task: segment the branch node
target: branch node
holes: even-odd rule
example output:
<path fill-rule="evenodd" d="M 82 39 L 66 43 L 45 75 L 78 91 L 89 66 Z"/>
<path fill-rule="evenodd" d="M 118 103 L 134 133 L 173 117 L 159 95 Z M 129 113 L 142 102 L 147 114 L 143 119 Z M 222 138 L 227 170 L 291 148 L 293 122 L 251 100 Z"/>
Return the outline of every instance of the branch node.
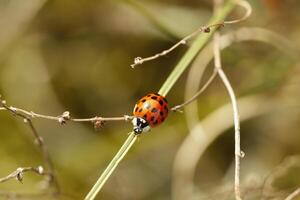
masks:
<path fill-rule="evenodd" d="M 204 27 L 203 30 L 205 33 L 210 33 L 211 30 L 210 27 Z"/>
<path fill-rule="evenodd" d="M 69 111 L 65 111 L 58 119 L 58 121 L 61 125 L 66 124 L 67 121 L 70 120 L 71 116 L 70 118 L 70 112 Z"/>
<path fill-rule="evenodd" d="M 17 112 L 17 109 L 15 107 L 11 106 L 8 108 L 10 109 L 14 112 Z"/>
<path fill-rule="evenodd" d="M 166 50 L 162 51 L 161 55 L 163 55 L 163 56 L 167 54 L 168 52 L 169 51 Z M 181 43 L 181 42 L 180 41 L 180 43 Z"/>
<path fill-rule="evenodd" d="M 181 44 L 185 45 L 187 42 L 186 40 L 181 40 L 180 43 Z"/>
<path fill-rule="evenodd" d="M 132 117 L 128 115 L 124 115 L 125 121 L 129 121 L 132 120 Z"/>
<path fill-rule="evenodd" d="M 134 64 L 131 65 L 132 68 L 136 67 L 135 66 L 135 65 L 139 65 L 143 63 L 143 59 L 140 57 L 136 57 L 134 60 Z"/>
<path fill-rule="evenodd" d="M 43 138 L 39 136 L 40 137 L 37 137 L 34 141 L 35 144 L 39 146 L 41 146 L 45 143 L 44 142 Z"/>
<path fill-rule="evenodd" d="M 176 112 L 183 113 L 183 110 L 181 108 L 183 107 L 179 105 L 176 106 L 171 109 L 171 111 Z"/>
<path fill-rule="evenodd" d="M 30 114 L 31 118 L 34 118 L 35 116 L 37 114 L 32 111 L 30 111 Z"/>
<path fill-rule="evenodd" d="M 15 177 L 17 181 L 21 182 L 19 183 L 24 183 L 22 182 L 23 180 L 23 168 L 17 168 L 16 173 L 16 177 Z"/>
<path fill-rule="evenodd" d="M 245 154 L 244 151 L 240 151 L 239 157 L 240 156 L 242 158 L 244 158 Z"/>
<path fill-rule="evenodd" d="M 98 117 L 95 117 L 95 121 L 92 123 L 94 123 L 94 127 L 97 131 L 98 130 L 104 127 L 105 123 L 105 121 Z"/>
<path fill-rule="evenodd" d="M 43 173 L 44 175 L 44 168 L 41 166 L 39 166 L 36 168 L 38 173 L 42 175 Z"/>

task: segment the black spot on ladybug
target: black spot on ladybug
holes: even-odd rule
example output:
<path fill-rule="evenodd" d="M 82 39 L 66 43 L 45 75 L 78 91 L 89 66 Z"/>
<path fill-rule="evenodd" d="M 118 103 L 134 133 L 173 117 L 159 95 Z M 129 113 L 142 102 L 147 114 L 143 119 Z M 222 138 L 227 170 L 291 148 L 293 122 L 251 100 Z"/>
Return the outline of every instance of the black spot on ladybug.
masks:
<path fill-rule="evenodd" d="M 161 119 L 161 121 L 162 123 L 165 119 L 163 116 Z"/>
<path fill-rule="evenodd" d="M 138 107 L 136 107 L 135 110 L 136 113 L 138 111 Z"/>
<path fill-rule="evenodd" d="M 152 96 L 151 99 L 156 100 L 157 100 L 157 96 Z"/>
<path fill-rule="evenodd" d="M 158 111 L 156 108 L 152 108 L 151 112 L 154 113 Z"/>
<path fill-rule="evenodd" d="M 168 113 L 168 108 L 165 104 L 164 108 Z"/>
<path fill-rule="evenodd" d="M 163 101 L 161 100 L 159 100 L 159 104 L 162 106 L 163 105 Z"/>
<path fill-rule="evenodd" d="M 153 115 L 151 118 L 151 121 L 154 121 L 155 119 Z"/>
<path fill-rule="evenodd" d="M 150 97 L 151 95 L 152 94 L 148 94 L 147 97 Z"/>
<path fill-rule="evenodd" d="M 147 99 L 143 99 L 140 101 L 144 103 L 146 100 Z"/>
<path fill-rule="evenodd" d="M 156 119 L 153 123 L 154 125 L 158 123 L 158 121 Z"/>
<path fill-rule="evenodd" d="M 138 112 L 142 112 L 143 108 L 140 108 Z"/>
<path fill-rule="evenodd" d="M 147 119 L 147 114 L 146 114 L 142 117 L 145 119 Z"/>
<path fill-rule="evenodd" d="M 160 115 L 163 116 L 165 114 L 161 111 L 160 110 Z"/>

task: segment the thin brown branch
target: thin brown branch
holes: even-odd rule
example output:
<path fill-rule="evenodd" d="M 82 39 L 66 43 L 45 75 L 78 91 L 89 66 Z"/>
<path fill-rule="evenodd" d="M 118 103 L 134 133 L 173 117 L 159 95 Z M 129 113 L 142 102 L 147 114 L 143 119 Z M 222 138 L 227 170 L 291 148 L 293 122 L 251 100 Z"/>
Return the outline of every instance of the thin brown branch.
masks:
<path fill-rule="evenodd" d="M 20 182 L 22 183 L 23 179 L 24 173 L 31 172 L 35 173 L 39 175 L 47 175 L 49 174 L 45 172 L 43 167 L 41 166 L 37 166 L 39 167 L 22 167 L 18 168 L 13 172 L 5 177 L 1 178 L 0 179 L 0 183 L 6 182 L 7 181 L 11 179 L 15 179 Z"/>
<path fill-rule="evenodd" d="M 59 192 L 59 187 L 54 174 L 54 169 L 53 164 L 46 146 L 44 143 L 43 139 L 39 134 L 33 124 L 31 118 L 26 115 L 22 113 L 17 111 L 15 108 L 7 106 L 6 103 L 6 101 L 1 99 L 1 95 L 0 98 L 0 106 L 4 108 L 8 111 L 17 116 L 21 118 L 23 118 L 24 122 L 28 124 L 34 136 L 35 140 L 35 142 L 40 149 L 42 153 L 43 158 L 45 163 L 48 168 L 47 179 L 47 183 L 55 188 L 56 192 Z"/>
<path fill-rule="evenodd" d="M 64 124 L 68 121 L 79 122 L 92 122 L 94 123 L 99 122 L 103 123 L 109 121 L 128 121 L 132 120 L 133 116 L 126 115 L 119 117 L 99 117 L 97 116 L 89 118 L 72 118 L 69 111 L 66 111 L 62 114 L 58 116 L 53 116 L 41 114 L 36 113 L 32 111 L 28 111 L 23 109 L 11 106 L 4 106 L 0 104 L 0 110 L 8 110 L 21 117 L 30 119 L 37 118 L 52 120 L 59 122 L 60 124 Z M 3 104 L 6 104 L 5 100 Z"/>
<path fill-rule="evenodd" d="M 224 23 L 218 23 L 216 24 L 209 25 L 207 26 L 203 26 L 199 28 L 193 32 L 182 39 L 174 45 L 170 47 L 170 48 L 163 51 L 152 56 L 146 57 L 144 58 L 140 57 L 136 57 L 133 64 L 131 64 L 132 69 L 133 68 L 138 65 L 140 65 L 144 63 L 158 58 L 164 56 L 168 54 L 180 46 L 186 44 L 190 39 L 199 34 L 204 32 L 205 33 L 209 33 L 211 28 L 215 27 L 218 28 L 223 27 L 224 25 Z"/>
<path fill-rule="evenodd" d="M 207 81 L 201 88 L 198 92 L 194 93 L 196 94 L 188 100 L 181 104 L 177 105 L 172 108 L 171 107 L 171 111 L 176 112 L 181 112 L 181 109 L 185 106 L 191 103 L 197 99 L 208 87 L 212 82 L 216 76 L 217 75 L 217 71 L 215 70 L 214 69 L 213 73 Z"/>
<path fill-rule="evenodd" d="M 232 24 L 240 22 L 245 20 L 250 16 L 252 12 L 252 8 L 248 1 L 244 0 L 236 0 L 237 5 L 243 7 L 246 11 L 244 15 L 238 19 L 234 20 L 228 20 L 221 23 L 214 24 L 206 26 L 203 26 L 199 28 L 190 34 L 185 37 L 181 40 L 172 46 L 170 48 L 163 51 L 152 56 L 146 57 L 144 58 L 140 57 L 136 57 L 133 64 L 131 64 L 131 67 L 134 68 L 138 65 L 140 65 L 146 62 L 157 59 L 158 58 L 164 56 L 168 54 L 177 48 L 182 45 L 185 45 L 190 39 L 199 34 L 204 32 L 205 33 L 209 33 L 211 28 L 215 27 L 218 28 L 222 27 L 226 24 Z"/>
<path fill-rule="evenodd" d="M 297 189 L 285 198 L 285 200 L 292 200 L 296 197 L 300 195 L 300 188 Z"/>
<path fill-rule="evenodd" d="M 61 124 L 65 124 L 67 121 L 80 122 L 93 122 L 95 128 L 102 128 L 105 122 L 110 121 L 131 121 L 134 116 L 125 115 L 121 117 L 98 117 L 98 116 L 90 118 L 72 118 L 69 111 L 65 111 L 62 115 L 57 116 L 53 116 L 41 114 L 36 113 L 32 111 L 28 111 L 24 109 L 18 108 L 11 106 L 7 106 L 6 101 L 1 99 L 1 94 L 0 96 L 0 110 L 5 110 L 21 118 L 23 118 L 24 122 L 28 124 L 33 134 L 35 139 L 35 143 L 38 145 L 42 152 L 43 158 L 48 168 L 49 173 L 48 171 L 47 175 L 48 177 L 47 181 L 49 185 L 53 184 L 58 192 L 59 190 L 58 184 L 54 176 L 54 169 L 52 161 L 50 157 L 46 146 L 44 143 L 43 139 L 39 134 L 33 124 L 32 119 L 37 118 L 57 121 Z"/>
<path fill-rule="evenodd" d="M 227 77 L 222 68 L 220 52 L 220 37 L 219 32 L 215 32 L 215 34 L 213 40 L 214 44 L 213 48 L 214 58 L 214 64 L 219 76 L 224 84 L 230 97 L 232 105 L 233 110 L 233 114 L 235 131 L 235 181 L 234 187 L 236 200 L 241 200 L 240 181 L 240 158 L 244 156 L 244 154 L 241 150 L 240 145 L 240 125 L 239 112 L 238 108 L 237 101 L 234 91 Z M 222 4 L 222 0 L 214 0 L 214 12 L 218 12 Z"/>
<path fill-rule="evenodd" d="M 73 120 L 71 117 L 70 121 L 79 122 L 88 122 L 103 121 L 103 122 L 110 121 L 129 121 L 133 119 L 133 116 L 125 115 L 121 117 L 98 117 L 86 118 L 78 119 L 74 118 Z"/>
<path fill-rule="evenodd" d="M 239 114 L 237 102 L 233 89 L 227 77 L 222 68 L 221 63 L 220 53 L 219 46 L 219 33 L 215 33 L 214 40 L 215 46 L 214 44 L 215 66 L 219 75 L 225 86 L 230 97 L 232 103 L 234 119 L 235 135 L 235 191 L 236 199 L 239 200 L 241 199 L 240 192 L 240 158 L 244 156 L 244 153 L 241 151 L 240 146 L 240 127 Z"/>

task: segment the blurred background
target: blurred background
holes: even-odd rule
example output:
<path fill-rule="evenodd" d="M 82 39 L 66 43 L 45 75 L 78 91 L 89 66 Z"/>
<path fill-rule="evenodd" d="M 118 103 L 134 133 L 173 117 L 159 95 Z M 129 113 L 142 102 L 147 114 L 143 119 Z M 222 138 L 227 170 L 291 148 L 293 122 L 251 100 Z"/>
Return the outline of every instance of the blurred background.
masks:
<path fill-rule="evenodd" d="M 0 93 L 9 105 L 44 114 L 58 116 L 68 109 L 73 117 L 82 118 L 98 116 L 115 116 L 130 115 L 136 101 L 143 95 L 158 90 L 187 49 L 190 43 L 165 56 L 132 69 L 130 65 L 137 56 L 150 56 L 170 47 L 183 37 L 206 23 L 212 15 L 212 1 L 180 0 L 153 0 L 75 0 L 0 0 Z M 253 10 L 252 16 L 244 22 L 227 26 L 221 30 L 223 44 L 222 59 L 224 69 L 239 99 L 241 114 L 241 146 L 246 155 L 241 164 L 242 193 L 248 199 L 283 199 L 294 190 L 300 187 L 300 73 L 299 63 L 300 27 L 300 2 L 295 0 L 250 0 Z M 206 92 L 192 105 L 188 106 L 184 113 L 172 113 L 164 124 L 141 137 L 118 167 L 99 195 L 98 199 L 150 200 L 182 199 L 233 199 L 234 161 L 234 131 L 232 127 L 232 112 L 226 91 L 220 80 L 216 79 Z M 61 191 L 71 197 L 31 196 L 26 199 L 83 199 L 125 140 L 132 127 L 130 123 L 120 122 L 109 122 L 101 130 L 95 130 L 92 123 L 68 123 L 62 126 L 58 122 L 41 119 L 33 119 L 34 125 L 44 139 L 54 163 Z M 0 177 L 6 176 L 18 167 L 44 165 L 40 150 L 33 144 L 32 133 L 26 124 L 6 111 L 0 111 Z M 201 80 L 201 73 L 207 64 L 202 80 L 206 80 L 214 67 L 208 54 L 201 53 L 192 66 L 193 72 L 186 71 L 167 96 L 169 103 L 176 106 L 194 93 Z M 7 192 L 35 194 L 41 191 L 41 177 L 27 173 L 22 184 L 14 180 L 0 184 L 0 199 L 4 199 Z M 228 18 L 233 19 L 243 14 L 243 8 L 237 8 Z M 197 74 L 197 66 L 203 68 Z"/>

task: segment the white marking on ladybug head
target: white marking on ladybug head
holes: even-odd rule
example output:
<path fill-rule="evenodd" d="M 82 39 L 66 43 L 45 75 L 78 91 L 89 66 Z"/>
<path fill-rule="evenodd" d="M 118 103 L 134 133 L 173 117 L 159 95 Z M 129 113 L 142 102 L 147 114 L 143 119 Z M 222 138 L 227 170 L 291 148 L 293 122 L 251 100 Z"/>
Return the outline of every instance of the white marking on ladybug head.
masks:
<path fill-rule="evenodd" d="M 149 131 L 150 129 L 149 123 L 144 119 L 139 117 L 134 117 L 132 121 L 133 126 L 133 130 L 135 134 L 141 134 L 141 133 Z"/>

